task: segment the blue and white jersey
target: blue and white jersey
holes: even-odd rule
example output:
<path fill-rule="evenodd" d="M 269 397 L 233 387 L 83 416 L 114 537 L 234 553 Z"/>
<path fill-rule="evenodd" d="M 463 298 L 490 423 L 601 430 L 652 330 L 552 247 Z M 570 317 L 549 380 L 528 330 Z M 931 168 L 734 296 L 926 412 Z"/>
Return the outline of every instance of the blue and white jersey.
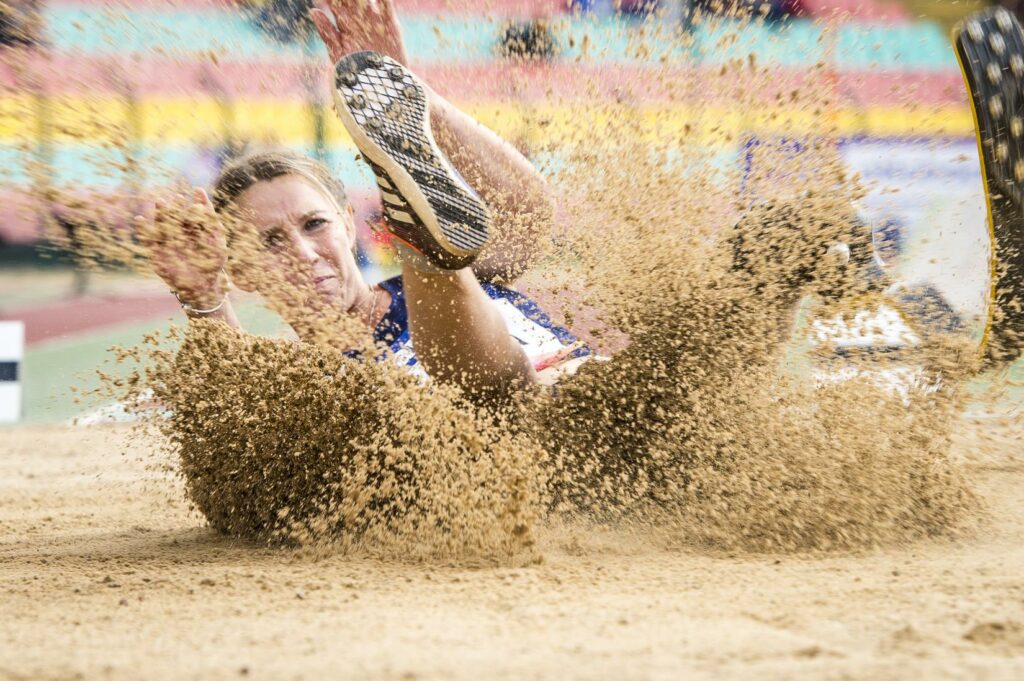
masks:
<path fill-rule="evenodd" d="M 543 384 L 553 384 L 563 375 L 574 372 L 579 365 L 590 357 L 592 351 L 564 327 L 554 324 L 546 313 L 532 300 L 520 293 L 496 284 L 480 282 L 483 289 L 500 311 L 511 336 L 519 342 Z M 419 377 L 426 378 L 426 373 L 419 364 L 411 341 L 403 282 L 400 276 L 380 282 L 379 286 L 391 294 L 391 303 L 385 315 L 374 331 L 374 340 L 388 347 L 394 360 Z"/>

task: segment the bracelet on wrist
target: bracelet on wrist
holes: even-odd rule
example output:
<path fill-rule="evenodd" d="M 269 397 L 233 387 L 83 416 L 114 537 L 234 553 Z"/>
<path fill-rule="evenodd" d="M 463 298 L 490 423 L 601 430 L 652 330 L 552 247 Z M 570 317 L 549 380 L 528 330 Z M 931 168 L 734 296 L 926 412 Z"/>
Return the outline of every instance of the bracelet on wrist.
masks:
<path fill-rule="evenodd" d="M 181 306 L 184 311 L 188 314 L 204 315 L 214 313 L 220 310 L 224 306 L 227 301 L 227 296 L 226 292 L 218 304 L 208 309 L 200 309 L 183 300 L 177 291 L 172 291 L 172 293 Z"/>

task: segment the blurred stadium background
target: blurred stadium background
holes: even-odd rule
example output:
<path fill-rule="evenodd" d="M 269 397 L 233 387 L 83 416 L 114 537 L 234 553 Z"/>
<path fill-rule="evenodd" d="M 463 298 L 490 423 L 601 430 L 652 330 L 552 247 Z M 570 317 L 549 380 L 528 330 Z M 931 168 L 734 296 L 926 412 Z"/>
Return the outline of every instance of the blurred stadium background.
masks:
<path fill-rule="evenodd" d="M 78 412 L 68 387 L 95 385 L 92 375 L 111 345 L 137 342 L 142 333 L 182 319 L 175 303 L 159 283 L 122 272 L 89 272 L 45 244 L 46 225 L 56 223 L 70 234 L 85 216 L 75 206 L 108 206 L 127 214 L 136 210 L 143 188 L 182 180 L 208 186 L 225 160 L 249 148 L 274 143 L 300 148 L 327 161 L 346 182 L 360 217 L 372 219 L 377 206 L 371 178 L 354 159 L 355 152 L 330 110 L 323 51 L 303 18 L 309 0 L 133 0 L 9 0 L 0 3 L 0 319 L 25 322 L 25 356 L 18 370 L 24 391 L 24 421 L 63 421 Z M 753 52 L 783 73 L 802 72 L 824 60 L 840 100 L 835 116 L 848 162 L 868 178 L 906 189 L 868 200 L 870 216 L 912 234 L 914 225 L 939 217 L 948 222 L 983 219 L 983 207 L 969 108 L 948 36 L 951 23 L 987 3 L 965 1 L 771 0 L 767 23 L 744 27 L 742 45 L 701 54 L 679 67 L 688 71 L 718 68 L 717 60 Z M 651 105 L 667 104 L 648 67 L 630 50 L 626 36 L 654 9 L 665 9 L 663 21 L 685 23 L 694 5 L 688 0 L 486 0 L 396 0 L 412 65 L 431 85 L 531 155 L 546 132 L 524 122 L 523 111 L 541 111 L 554 127 L 573 124 L 572 99 L 589 96 L 588 85 L 612 95 L 620 83 L 650 83 Z M 360 236 L 365 265 L 379 277 L 393 268 L 386 248 L 368 229 Z M 256 304 L 242 305 L 243 323 L 257 331 L 274 329 L 277 321 Z M 693 26 L 694 45 L 719 41 L 721 30 Z M 833 40 L 821 42 L 822 20 L 843 16 Z M 573 62 L 583 48 L 598 56 L 587 62 L 585 80 Z M 574 34 L 583 25 L 589 37 L 589 49 Z M 742 147 L 727 152 L 741 164 Z M 720 111 L 733 115 L 723 97 Z M 525 49 L 536 59 L 517 59 Z"/>

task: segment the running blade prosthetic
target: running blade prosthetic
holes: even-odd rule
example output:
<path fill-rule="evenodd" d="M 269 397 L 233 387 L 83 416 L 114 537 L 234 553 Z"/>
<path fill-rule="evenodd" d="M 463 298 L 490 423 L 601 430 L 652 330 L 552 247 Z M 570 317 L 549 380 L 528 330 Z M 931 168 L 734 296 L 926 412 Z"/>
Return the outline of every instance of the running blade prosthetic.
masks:
<path fill-rule="evenodd" d="M 436 267 L 449 270 L 460 269 L 472 263 L 487 240 L 490 220 L 488 208 L 477 194 L 453 167 L 438 147 L 432 135 L 426 90 L 412 73 L 393 59 L 374 52 L 364 51 L 348 55 L 336 63 L 335 99 L 339 116 L 363 157 L 376 175 L 388 227 L 394 236 L 424 256 Z"/>
<path fill-rule="evenodd" d="M 970 16 L 953 30 L 956 51 L 970 97 L 977 132 L 986 200 L 988 207 L 993 260 L 991 267 L 992 284 L 989 305 L 989 318 L 984 341 L 985 359 L 992 364 L 1014 361 L 1024 348 L 1024 31 L 1016 17 L 1004 8 L 993 8 Z"/>

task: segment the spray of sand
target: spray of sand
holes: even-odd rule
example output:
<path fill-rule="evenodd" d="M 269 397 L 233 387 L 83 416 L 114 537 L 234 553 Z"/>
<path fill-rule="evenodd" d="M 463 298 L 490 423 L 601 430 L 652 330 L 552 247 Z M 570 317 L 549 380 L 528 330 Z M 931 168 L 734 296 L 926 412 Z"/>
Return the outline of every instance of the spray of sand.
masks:
<path fill-rule="evenodd" d="M 543 300 L 567 300 L 598 315 L 590 340 L 611 357 L 591 362 L 552 392 L 525 393 L 508 404 L 485 403 L 441 384 L 422 385 L 388 362 L 359 362 L 337 352 L 354 346 L 372 354 L 366 332 L 345 320 L 312 315 L 321 342 L 301 344 L 244 335 L 215 323 L 192 323 L 180 345 L 147 347 L 144 366 L 113 388 L 131 393 L 150 387 L 165 407 L 156 423 L 180 465 L 190 499 L 217 531 L 264 541 L 322 545 L 408 557 L 482 558 L 506 561 L 535 559 L 534 530 L 559 516 L 572 523 L 627 524 L 676 544 L 735 550 L 793 550 L 860 547 L 956 532 L 978 506 L 947 447 L 961 404 L 960 375 L 968 373 L 955 339 L 934 338 L 911 359 L 924 368 L 930 388 L 899 396 L 866 377 L 822 387 L 784 362 L 797 305 L 808 296 L 838 307 L 864 290 L 856 256 L 848 263 L 829 257 L 829 247 L 863 232 L 850 204 L 865 191 L 843 169 L 835 149 L 834 102 L 824 64 L 788 83 L 748 53 L 680 77 L 678 54 L 696 55 L 691 33 L 666 33 L 651 24 L 629 34 L 629 52 L 663 77 L 656 87 L 688 112 L 648 105 L 645 91 L 624 89 L 611 99 L 596 91 L 588 103 L 572 102 L 575 120 L 538 150 L 560 152 L 561 163 L 546 169 L 564 211 L 527 286 Z M 721 169 L 720 152 L 738 145 L 747 126 L 777 134 L 799 128 L 784 144 L 759 146 L 746 173 Z M 72 247 L 125 261 L 139 261 L 132 239 L 106 240 L 100 228 Z M 258 286 L 278 310 L 299 310 L 304 293 L 279 281 Z M 700 50 L 735 50 L 746 16 L 714 45 Z M 716 119 L 721 104 L 714 93 L 726 93 L 730 110 L 753 113 L 740 122 Z"/>

